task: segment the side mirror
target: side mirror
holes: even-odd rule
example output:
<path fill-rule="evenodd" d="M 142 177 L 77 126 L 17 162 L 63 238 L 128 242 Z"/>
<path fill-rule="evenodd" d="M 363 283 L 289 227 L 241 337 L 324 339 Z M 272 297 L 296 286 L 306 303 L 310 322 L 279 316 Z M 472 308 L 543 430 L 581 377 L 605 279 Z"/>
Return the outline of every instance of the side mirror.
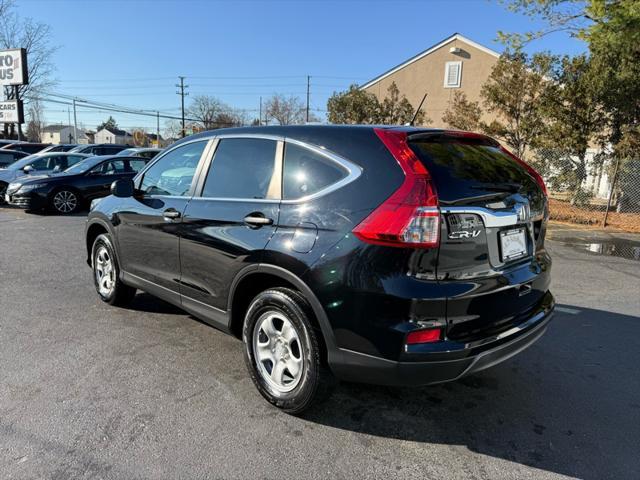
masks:
<path fill-rule="evenodd" d="M 53 173 L 57 173 L 62 171 L 62 169 L 60 165 L 56 165 L 53 170 Z"/>
<path fill-rule="evenodd" d="M 35 169 L 30 165 L 25 165 L 27 166 L 23 167 L 23 171 L 25 174 L 29 174 Z"/>
<path fill-rule="evenodd" d="M 134 182 L 130 179 L 119 179 L 112 182 L 110 190 L 112 195 L 117 197 L 122 198 L 132 197 L 134 193 Z"/>

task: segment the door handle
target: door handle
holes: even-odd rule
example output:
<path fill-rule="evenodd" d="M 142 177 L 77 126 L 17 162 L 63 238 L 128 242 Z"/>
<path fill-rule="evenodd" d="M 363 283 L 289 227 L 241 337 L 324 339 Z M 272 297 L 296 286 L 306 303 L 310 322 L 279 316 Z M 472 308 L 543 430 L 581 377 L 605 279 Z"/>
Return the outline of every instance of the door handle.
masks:
<path fill-rule="evenodd" d="M 163 214 L 164 218 L 172 220 L 177 219 L 181 217 L 181 213 L 178 211 L 174 209 L 168 209 L 163 212 Z"/>
<path fill-rule="evenodd" d="M 253 215 L 249 215 L 244 218 L 244 222 L 249 225 L 257 227 L 273 224 L 273 220 L 269 218 L 262 216 Z"/>

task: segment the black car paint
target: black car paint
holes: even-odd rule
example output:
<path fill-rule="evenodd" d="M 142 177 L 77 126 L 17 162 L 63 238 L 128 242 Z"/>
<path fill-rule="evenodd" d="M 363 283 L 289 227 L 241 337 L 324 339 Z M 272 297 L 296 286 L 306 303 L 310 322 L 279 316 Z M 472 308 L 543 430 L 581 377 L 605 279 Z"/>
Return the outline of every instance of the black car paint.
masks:
<path fill-rule="evenodd" d="M 131 148 L 129 145 L 117 144 L 90 144 L 86 145 L 79 145 L 75 147 L 71 150 L 75 153 L 84 153 L 88 154 L 101 156 L 110 155 L 115 155 L 123 150 Z"/>
<path fill-rule="evenodd" d="M 103 175 L 91 173 L 91 169 L 95 168 L 110 160 L 122 160 L 126 162 L 130 160 L 143 161 L 147 160 L 137 157 L 120 157 L 112 155 L 111 156 L 91 157 L 87 159 L 94 163 L 90 170 L 79 174 L 72 174 L 65 172 L 42 176 L 30 176 L 27 181 L 22 182 L 22 185 L 36 184 L 41 185 L 39 188 L 22 193 L 18 191 L 11 194 L 11 204 L 21 207 L 27 210 L 37 210 L 47 208 L 54 193 L 61 189 L 69 189 L 78 193 L 82 201 L 89 202 L 94 199 L 104 197 L 109 194 L 111 184 L 116 180 L 122 178 L 132 178 L 136 175 L 137 171 L 126 173 Z"/>
<path fill-rule="evenodd" d="M 235 293 L 258 275 L 270 275 L 292 284 L 308 298 L 322 331 L 330 367 L 341 378 L 386 384 L 425 384 L 448 380 L 491 365 L 527 346 L 544 332 L 555 303 L 549 291 L 550 259 L 544 248 L 544 221 L 539 223 L 532 256 L 507 264 L 492 261 L 490 253 L 476 251 L 486 235 L 497 235 L 494 230 L 473 239 L 448 240 L 447 221 L 443 215 L 440 249 L 424 249 L 388 247 L 363 243 L 350 232 L 401 185 L 404 177 L 399 165 L 369 127 L 308 126 L 229 129 L 219 130 L 216 134 L 266 134 L 295 140 L 324 148 L 362 167 L 360 178 L 337 190 L 303 203 L 271 202 L 245 202 L 199 199 L 197 172 L 190 197 L 122 198 L 106 197 L 88 217 L 88 252 L 96 231 L 109 231 L 114 237 L 125 282 L 177 304 L 226 332 L 238 332 L 233 322 L 242 321 L 233 310 Z M 406 332 L 426 326 L 445 326 L 448 337 L 442 343 L 405 345 Z M 461 182 L 456 193 L 455 177 L 447 185 L 446 202 L 469 197 L 469 183 Z M 242 222 L 248 214 L 259 214 L 274 220 L 273 225 L 254 229 Z M 180 213 L 180 219 L 167 220 L 162 213 L 171 207 Z M 528 176 L 523 179 L 527 189 L 539 189 Z M 188 138 L 187 142 L 216 135 L 208 132 Z M 412 135 L 425 130 L 403 128 Z M 515 333 L 504 338 L 500 335 L 511 330 Z M 526 295 L 519 290 L 526 284 Z"/>
<path fill-rule="evenodd" d="M 50 146 L 52 144 L 42 143 L 37 143 L 19 142 L 21 143 L 16 143 L 3 146 L 1 149 L 7 149 L 11 150 L 20 151 L 29 154 L 33 154 L 37 153 Z"/>

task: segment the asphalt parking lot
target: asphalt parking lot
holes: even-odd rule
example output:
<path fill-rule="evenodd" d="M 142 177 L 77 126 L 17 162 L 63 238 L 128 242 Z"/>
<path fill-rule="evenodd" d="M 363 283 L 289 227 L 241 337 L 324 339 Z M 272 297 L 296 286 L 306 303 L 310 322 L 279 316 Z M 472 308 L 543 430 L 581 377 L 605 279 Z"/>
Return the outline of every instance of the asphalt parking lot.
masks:
<path fill-rule="evenodd" d="M 497 367 L 454 383 L 419 389 L 397 389 L 345 384 L 338 385 L 333 396 L 300 419 L 281 413 L 261 399 L 245 371 L 240 343 L 167 304 L 141 293 L 127 310 L 103 305 L 94 293 L 90 271 L 84 262 L 83 238 L 84 216 L 64 217 L 34 215 L 0 207 L 0 477 L 4 479 L 51 478 L 279 478 L 493 478 L 638 478 L 640 461 L 640 261 L 602 254 L 583 245 L 590 235 L 562 227 L 553 229 L 548 245 L 554 259 L 553 291 L 561 308 L 545 337 L 531 348 Z M 632 244 L 639 237 L 625 236 L 622 240 Z"/>

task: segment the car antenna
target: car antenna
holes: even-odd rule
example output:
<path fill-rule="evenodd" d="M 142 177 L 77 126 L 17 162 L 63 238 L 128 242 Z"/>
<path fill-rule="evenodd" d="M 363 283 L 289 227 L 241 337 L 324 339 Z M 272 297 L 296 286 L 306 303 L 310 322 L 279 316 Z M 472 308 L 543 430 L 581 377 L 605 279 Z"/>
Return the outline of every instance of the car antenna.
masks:
<path fill-rule="evenodd" d="M 414 124 L 421 109 L 426 99 L 428 94 L 426 93 L 425 93 L 416 111 L 411 120 L 407 125 L 408 126 L 414 126 Z"/>

